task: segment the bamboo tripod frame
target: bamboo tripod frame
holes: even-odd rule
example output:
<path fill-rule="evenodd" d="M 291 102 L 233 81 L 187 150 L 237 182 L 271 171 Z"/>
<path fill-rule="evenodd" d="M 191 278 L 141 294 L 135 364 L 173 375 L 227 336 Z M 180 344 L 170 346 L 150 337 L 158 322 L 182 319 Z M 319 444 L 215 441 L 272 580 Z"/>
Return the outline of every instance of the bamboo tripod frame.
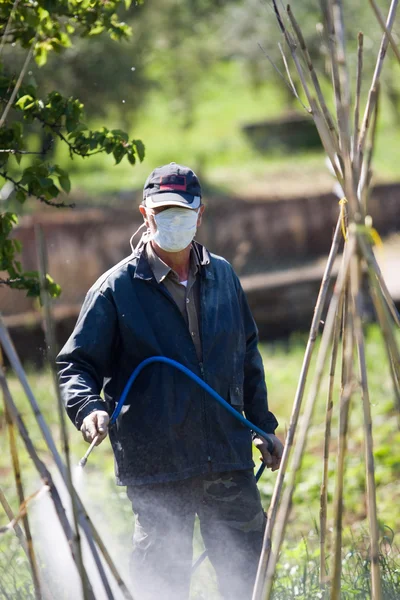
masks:
<path fill-rule="evenodd" d="M 399 318 L 373 253 L 373 232 L 368 214 L 368 198 L 372 174 L 371 165 L 376 130 L 380 76 L 389 43 L 394 43 L 391 33 L 399 0 L 391 0 L 386 23 L 380 23 L 384 32 L 361 125 L 360 120 L 363 56 L 363 36 L 361 31 L 358 38 L 357 71 L 353 118 L 351 118 L 351 91 L 346 49 L 342 0 L 321 0 L 325 39 L 329 54 L 336 115 L 332 116 L 327 106 L 300 27 L 290 6 L 282 14 L 276 0 L 272 0 L 276 17 L 284 39 L 289 50 L 323 145 L 345 195 L 315 311 L 295 398 L 282 460 L 271 502 L 253 596 L 253 600 L 270 600 L 272 592 L 274 576 L 291 508 L 296 476 L 300 468 L 306 445 L 308 432 L 329 354 L 330 356 L 328 396 L 326 406 L 324 454 L 320 503 L 320 588 L 327 588 L 331 600 L 339 600 L 341 592 L 341 558 L 345 460 L 347 444 L 349 407 L 355 393 L 360 392 L 363 405 L 367 509 L 369 526 L 372 600 L 381 600 L 382 594 L 379 567 L 379 533 L 378 529 L 372 427 L 365 352 L 365 341 L 362 323 L 363 271 L 367 273 L 367 286 L 383 336 L 391 374 L 396 407 L 400 415 L 400 356 L 394 330 L 399 324 Z M 326 571 L 327 529 L 327 488 L 335 373 L 339 350 L 341 357 L 341 389 L 339 401 L 339 432 L 334 507 L 334 536 L 330 576 Z M 338 249 L 340 238 L 344 238 L 343 258 L 330 302 L 317 358 L 315 373 L 300 423 L 299 419 L 306 381 L 317 334 L 320 317 L 325 307 L 331 271 L 330 264 Z M 292 449 L 291 469 L 287 483 L 285 478 Z M 286 62 L 285 66 L 290 83 L 292 79 Z"/>

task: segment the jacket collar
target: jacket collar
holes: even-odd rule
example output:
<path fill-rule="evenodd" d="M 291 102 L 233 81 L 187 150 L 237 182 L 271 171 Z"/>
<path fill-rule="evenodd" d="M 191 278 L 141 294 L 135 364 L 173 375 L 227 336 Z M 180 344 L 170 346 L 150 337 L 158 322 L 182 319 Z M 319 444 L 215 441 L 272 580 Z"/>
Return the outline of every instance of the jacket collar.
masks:
<path fill-rule="evenodd" d="M 134 278 L 137 278 L 145 280 L 152 280 L 156 281 L 145 252 L 144 253 L 145 243 L 140 244 L 140 242 L 134 253 L 137 263 L 135 271 Z M 210 254 L 206 248 L 194 240 L 192 243 L 194 252 L 195 252 L 200 266 L 200 274 L 207 279 L 214 279 L 213 270 L 211 264 L 211 258 Z"/>

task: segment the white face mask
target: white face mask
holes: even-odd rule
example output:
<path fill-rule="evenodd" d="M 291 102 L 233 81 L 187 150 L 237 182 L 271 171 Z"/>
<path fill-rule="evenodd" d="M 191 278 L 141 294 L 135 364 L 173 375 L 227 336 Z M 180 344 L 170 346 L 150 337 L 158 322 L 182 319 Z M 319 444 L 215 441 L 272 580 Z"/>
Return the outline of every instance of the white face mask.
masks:
<path fill-rule="evenodd" d="M 196 210 L 181 208 L 177 207 L 167 209 L 153 216 L 157 227 L 157 230 L 151 237 L 157 244 L 162 249 L 169 252 L 179 252 L 188 246 L 192 241 L 196 233 L 197 226 L 198 214 Z"/>

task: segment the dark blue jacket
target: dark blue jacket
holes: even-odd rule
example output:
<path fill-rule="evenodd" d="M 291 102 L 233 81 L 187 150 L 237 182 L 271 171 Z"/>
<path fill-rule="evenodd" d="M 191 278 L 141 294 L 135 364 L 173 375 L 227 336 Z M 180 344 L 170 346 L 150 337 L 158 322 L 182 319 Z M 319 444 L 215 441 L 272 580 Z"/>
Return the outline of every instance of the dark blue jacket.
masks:
<path fill-rule="evenodd" d="M 278 423 L 268 408 L 262 361 L 257 346 L 258 339 L 257 330 L 240 283 L 230 264 L 222 258 L 209 254 L 205 248 L 194 242 L 200 265 L 200 329 L 204 362 L 199 363 L 188 328 L 177 306 L 163 284 L 157 284 L 146 258 L 146 253 L 132 254 L 103 275 L 88 292 L 74 331 L 58 357 L 60 384 L 68 415 L 79 429 L 85 416 L 98 409 L 106 410 L 111 414 L 131 373 L 138 364 L 148 357 L 162 355 L 180 362 L 201 377 L 224 398 L 256 425 L 268 433 L 273 433 Z M 251 432 L 185 375 L 166 364 L 153 364 L 142 371 L 132 388 L 115 426 L 111 427 L 109 433 L 115 457 L 117 484 L 129 485 L 173 481 L 214 471 L 218 472 L 252 467 Z M 99 396 L 103 387 L 104 399 Z"/>

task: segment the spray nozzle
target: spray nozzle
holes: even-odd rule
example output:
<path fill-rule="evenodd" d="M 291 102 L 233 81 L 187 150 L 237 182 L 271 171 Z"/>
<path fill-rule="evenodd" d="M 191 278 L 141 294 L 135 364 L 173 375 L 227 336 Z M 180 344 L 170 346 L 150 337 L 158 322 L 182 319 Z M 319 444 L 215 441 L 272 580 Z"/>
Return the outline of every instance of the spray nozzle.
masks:
<path fill-rule="evenodd" d="M 78 467 L 83 468 L 84 468 L 87 462 L 88 458 L 96 445 L 99 436 L 97 435 L 92 441 L 88 449 L 84 455 L 81 459 L 78 464 Z"/>

